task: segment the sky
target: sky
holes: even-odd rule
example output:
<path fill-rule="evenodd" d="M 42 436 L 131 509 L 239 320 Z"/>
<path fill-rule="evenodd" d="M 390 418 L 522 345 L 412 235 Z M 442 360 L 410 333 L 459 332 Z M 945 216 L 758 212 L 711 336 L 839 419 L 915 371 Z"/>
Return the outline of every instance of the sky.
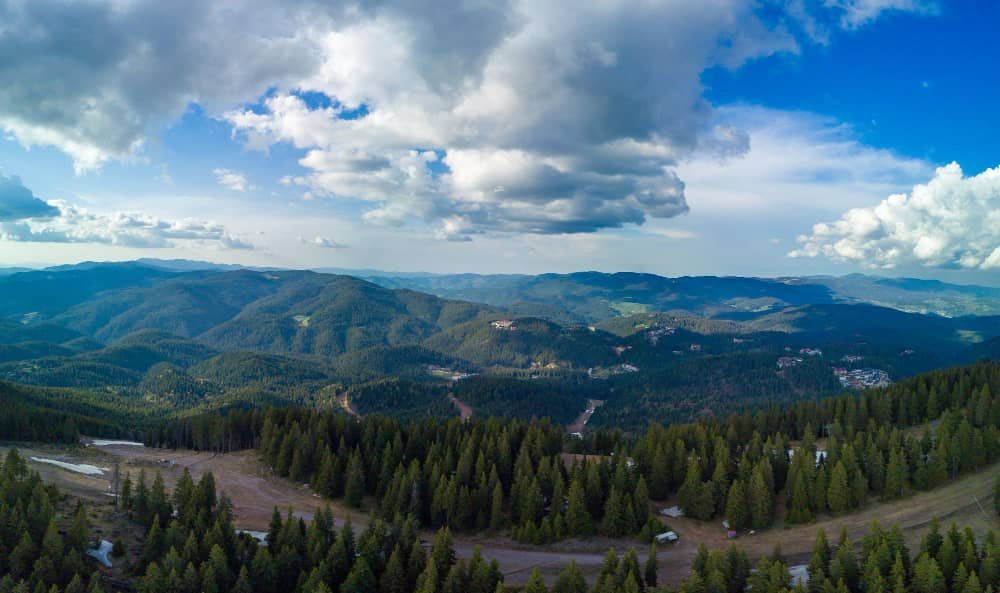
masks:
<path fill-rule="evenodd" d="M 959 0 L 761 0 L 437 1 L 195 0 L 0 0 L 0 267 L 157 257 L 298 268 L 331 267 L 433 272 L 532 273 L 589 270 L 760 276 L 866 273 L 1000 286 L 1000 113 L 994 105 L 1000 93 L 1000 50 L 992 37 L 1000 12 L 997 3 Z"/>

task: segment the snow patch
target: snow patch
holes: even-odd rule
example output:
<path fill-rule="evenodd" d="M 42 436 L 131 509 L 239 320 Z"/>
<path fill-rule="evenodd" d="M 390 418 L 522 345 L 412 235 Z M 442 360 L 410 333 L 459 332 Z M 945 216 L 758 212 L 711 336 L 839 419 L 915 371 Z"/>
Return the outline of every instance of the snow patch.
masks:
<path fill-rule="evenodd" d="M 139 442 L 122 440 L 111 440 L 95 439 L 90 443 L 94 446 L 100 447 L 107 446 L 129 446 L 146 447 L 143 443 Z"/>
<path fill-rule="evenodd" d="M 88 464 L 76 464 L 43 458 L 31 457 L 30 459 L 35 462 L 48 464 L 56 466 L 66 470 L 86 475 L 101 476 L 109 470 Z"/>
<path fill-rule="evenodd" d="M 266 543 L 267 532 L 251 530 L 241 529 L 237 529 L 236 532 L 246 534 L 263 544 L 267 544 Z"/>
<path fill-rule="evenodd" d="M 113 548 L 113 544 L 106 540 L 101 540 L 99 548 L 93 549 L 88 549 L 86 554 L 94 558 L 104 566 L 108 568 L 113 568 L 109 556 Z"/>

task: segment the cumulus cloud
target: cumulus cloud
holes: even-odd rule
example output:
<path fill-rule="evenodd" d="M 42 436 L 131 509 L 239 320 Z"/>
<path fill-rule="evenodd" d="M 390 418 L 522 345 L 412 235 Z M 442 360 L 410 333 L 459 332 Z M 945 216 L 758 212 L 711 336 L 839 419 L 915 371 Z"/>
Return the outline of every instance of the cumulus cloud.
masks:
<path fill-rule="evenodd" d="M 323 22 L 312 2 L 281 3 L 234 0 L 207 3 L 194 0 L 178 0 L 166 3 L 155 0 L 71 2 L 42 0 L 0 3 L 0 57 L 0 98 L 0 126 L 26 146 L 54 146 L 72 156 L 78 172 L 90 170 L 113 158 L 130 158 L 156 129 L 176 119 L 193 102 L 211 111 L 256 97 L 271 85 L 282 85 L 313 70 L 317 64 L 314 47 L 302 33 Z"/>
<path fill-rule="evenodd" d="M 440 235 L 455 239 L 491 231 L 541 233 L 586 232 L 683 214 L 688 209 L 684 186 L 676 165 L 700 150 L 732 157 L 745 153 L 750 139 L 738 129 L 716 125 L 711 107 L 702 97 L 701 73 L 712 66 L 735 67 L 760 56 L 799 50 L 797 36 L 813 22 L 843 14 L 845 27 L 863 24 L 887 9 L 906 10 L 906 0 L 829 0 L 798 11 L 796 1 L 720 0 L 712 2 L 592 2 L 509 0 L 450 2 L 267 0 L 80 2 L 38 0 L 0 3 L 0 55 L 18 59 L 0 59 L 0 126 L 26 146 L 52 145 L 71 155 L 79 172 L 95 168 L 109 159 L 132 158 L 150 135 L 196 103 L 210 114 L 223 114 L 249 146 L 262 149 L 283 141 L 306 151 L 301 163 L 308 173 L 295 179 L 309 194 L 366 201 L 366 222 L 394 225 L 414 219 L 441 226 Z M 331 100 L 317 103 L 304 98 L 318 93 Z M 233 109 L 264 96 L 263 105 Z"/>
<path fill-rule="evenodd" d="M 0 223 L 20 220 L 28 218 L 43 218 L 55 216 L 59 213 L 58 209 L 44 201 L 34 196 L 33 192 L 22 184 L 21 180 L 16 176 L 6 177 L 0 173 Z"/>
<path fill-rule="evenodd" d="M 110 214 L 94 213 L 61 200 L 44 201 L 38 198 L 16 177 L 0 176 L 0 240 L 24 242 L 68 243 L 91 243 L 148 248 L 163 248 L 175 246 L 179 241 L 192 242 L 228 249 L 253 249 L 253 245 L 232 235 L 222 225 L 193 219 L 166 220 L 139 213 L 115 212 Z"/>
<path fill-rule="evenodd" d="M 304 244 L 326 249 L 340 249 L 348 247 L 327 237 L 320 236 L 316 236 L 310 240 L 299 236 L 299 242 Z"/>
<path fill-rule="evenodd" d="M 745 150 L 746 137 L 735 131 L 714 128 L 711 110 L 701 96 L 700 72 L 713 65 L 736 66 L 754 57 L 797 48 L 794 38 L 781 30 L 769 28 L 754 14 L 754 3 L 731 0 L 712 4 L 656 3 L 516 3 L 491 5 L 491 10 L 465 7 L 401 14 L 392 5 L 323 36 L 324 65 L 297 86 L 334 98 L 333 106 L 314 108 L 294 92 L 280 92 L 265 101 L 264 110 L 238 110 L 225 116 L 252 147 L 285 141 L 308 151 L 300 163 L 311 173 L 301 178 L 313 194 L 358 199 L 372 203 L 364 219 L 373 223 L 400 224 L 411 217 L 440 225 L 438 236 L 454 240 L 482 232 L 574 233 L 645 222 L 648 217 L 671 217 L 688 211 L 683 184 L 672 168 L 698 146 L 711 146 L 720 152 L 737 154 Z M 482 37 L 455 32 L 438 39 L 435 32 L 456 30 L 485 32 Z M 364 117 L 343 117 L 362 105 L 368 111 Z M 456 64 L 449 59 L 454 55 L 467 56 Z M 456 21 L 445 26 L 442 14 Z"/>
<path fill-rule="evenodd" d="M 953 163 L 938 169 L 929 183 L 914 186 L 909 194 L 896 194 L 890 196 L 874 207 L 850 209 L 836 222 L 814 224 L 811 234 L 798 237 L 802 246 L 789 255 L 795 257 L 812 257 L 823 256 L 836 260 L 858 263 L 874 268 L 889 268 L 909 264 L 941 268 L 1000 269 L 1000 167 L 987 170 L 975 176 L 965 177 L 958 164 Z"/>
<path fill-rule="evenodd" d="M 222 168 L 216 168 L 213 171 L 219 184 L 230 190 L 240 192 L 246 192 L 255 188 L 249 183 L 244 174 L 233 170 Z"/>

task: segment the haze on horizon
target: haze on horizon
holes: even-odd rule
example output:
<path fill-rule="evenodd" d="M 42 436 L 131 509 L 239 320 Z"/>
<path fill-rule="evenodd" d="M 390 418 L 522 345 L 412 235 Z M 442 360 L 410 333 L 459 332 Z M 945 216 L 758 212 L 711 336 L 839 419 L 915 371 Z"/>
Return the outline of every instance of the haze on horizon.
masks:
<path fill-rule="evenodd" d="M 964 284 L 1000 285 L 1000 136 L 1000 115 L 993 106 L 1000 80 L 991 74 L 1000 55 L 990 29 L 1000 18 L 1000 7 L 968 0 L 866 0 L 572 3 L 516 0 L 414 7 L 406 2 L 196 2 L 0 1 L 0 267 L 143 258 L 178 258 L 289 268 L 368 268 L 395 271 L 514 273 L 627 270 L 661 274 L 770 276 L 861 273 L 941 279 Z"/>

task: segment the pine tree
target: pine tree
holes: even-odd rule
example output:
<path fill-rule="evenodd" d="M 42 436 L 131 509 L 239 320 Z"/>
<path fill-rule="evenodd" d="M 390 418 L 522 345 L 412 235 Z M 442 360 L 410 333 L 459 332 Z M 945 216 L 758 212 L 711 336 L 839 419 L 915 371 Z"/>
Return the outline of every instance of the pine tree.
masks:
<path fill-rule="evenodd" d="M 755 529 L 760 529 L 770 525 L 773 502 L 772 492 L 766 483 L 761 465 L 758 465 L 754 470 L 751 479 L 748 493 L 748 497 L 750 521 L 750 526 Z"/>
<path fill-rule="evenodd" d="M 977 575 L 974 571 L 965 582 L 959 593 L 983 593 L 983 588 Z"/>
<path fill-rule="evenodd" d="M 232 589 L 232 593 L 254 593 L 254 590 L 250 584 L 249 573 L 245 564 L 240 569 L 240 571 L 236 581 Z"/>
<path fill-rule="evenodd" d="M 645 586 L 648 588 L 656 588 L 658 577 L 657 545 L 654 543 L 650 545 L 647 559 L 645 564 L 644 575 Z"/>
<path fill-rule="evenodd" d="M 632 519 L 621 494 L 618 490 L 613 487 L 612 488 L 606 503 L 602 525 L 602 529 L 604 533 L 612 537 L 622 537 L 631 533 L 631 528 Z"/>
<path fill-rule="evenodd" d="M 897 448 L 892 450 L 886 470 L 885 485 L 883 493 L 883 497 L 887 499 L 895 498 L 900 496 L 906 486 L 907 478 L 907 466 L 901 451 Z"/>
<path fill-rule="evenodd" d="M 548 590 L 541 576 L 539 569 L 536 566 L 532 571 L 528 581 L 523 590 L 523 593 L 548 593 Z"/>
<path fill-rule="evenodd" d="M 552 588 L 552 593 L 587 593 L 587 584 L 575 560 L 571 560 L 569 564 L 560 572 Z"/>
<path fill-rule="evenodd" d="M 793 523 L 805 523 L 811 521 L 813 517 L 810 507 L 810 501 L 808 488 L 807 484 L 808 480 L 803 472 L 799 472 L 795 481 L 791 492 L 790 511 L 788 516 L 788 520 Z"/>
<path fill-rule="evenodd" d="M 746 506 L 746 493 L 741 481 L 738 479 L 733 481 L 728 493 L 725 511 L 726 516 L 732 529 L 744 529 L 750 522 L 750 518 Z"/>
<path fill-rule="evenodd" d="M 397 544 L 389 558 L 385 570 L 380 578 L 379 585 L 379 593 L 406 593 L 408 585 L 406 571 L 402 561 L 402 553 L 399 545 Z"/>
<path fill-rule="evenodd" d="M 363 554 L 355 562 L 346 580 L 341 587 L 341 593 L 376 593 L 376 578 Z"/>
<path fill-rule="evenodd" d="M 913 593 L 940 593 L 946 590 L 945 579 L 936 561 L 925 554 L 922 554 L 915 565 L 911 586 Z"/>
<path fill-rule="evenodd" d="M 355 451 L 348 462 L 344 494 L 345 502 L 348 506 L 355 508 L 360 508 L 365 491 L 365 486 L 364 471 L 359 453 Z"/>
<path fill-rule="evenodd" d="M 565 519 L 569 535 L 576 537 L 587 537 L 593 533 L 593 525 L 592 518 L 587 508 L 584 491 L 583 487 L 579 480 L 573 480 L 570 485 L 568 502 Z"/>
<path fill-rule="evenodd" d="M 830 478 L 827 496 L 827 504 L 831 512 L 836 513 L 840 513 L 844 511 L 848 508 L 850 500 L 850 489 L 848 481 L 848 476 L 846 468 L 842 460 L 838 460 L 834 466 Z"/>
<path fill-rule="evenodd" d="M 416 593 L 439 593 L 440 590 L 437 584 L 439 580 L 436 562 L 428 562 L 424 571 L 420 574 L 416 584 Z"/>
<path fill-rule="evenodd" d="M 501 529 L 504 523 L 503 506 L 504 497 L 501 485 L 498 481 L 495 485 L 492 493 L 490 515 L 490 528 L 496 530 Z"/>

